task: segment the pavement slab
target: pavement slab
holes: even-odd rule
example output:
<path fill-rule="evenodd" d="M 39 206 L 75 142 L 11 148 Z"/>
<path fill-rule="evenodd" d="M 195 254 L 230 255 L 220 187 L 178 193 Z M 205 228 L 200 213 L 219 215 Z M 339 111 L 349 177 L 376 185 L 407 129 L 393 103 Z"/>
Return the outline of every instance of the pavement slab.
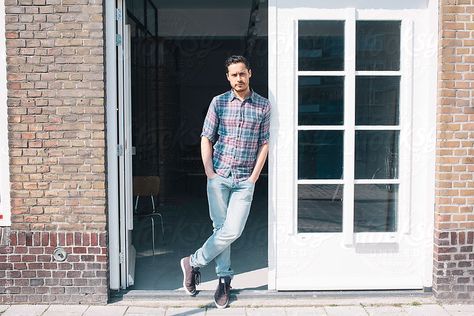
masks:
<path fill-rule="evenodd" d="M 120 316 L 124 315 L 128 307 L 129 306 L 90 306 L 83 315 L 86 316 Z"/>
<path fill-rule="evenodd" d="M 86 310 L 87 310 L 89 306 L 87 305 L 52 305 L 41 315 L 44 316 L 79 316 L 83 315 Z"/>
<path fill-rule="evenodd" d="M 396 306 L 365 306 L 364 308 L 368 314 L 368 315 L 373 316 L 405 316 L 409 315 L 402 307 Z"/>
<path fill-rule="evenodd" d="M 403 306 L 403 309 L 411 316 L 447 316 L 451 315 L 441 306 L 436 304 L 426 304 L 428 305 L 407 306 Z"/>
<path fill-rule="evenodd" d="M 39 316 L 43 314 L 48 307 L 48 305 L 12 305 L 1 315 L 4 316 Z"/>
<path fill-rule="evenodd" d="M 166 308 L 154 307 L 146 307 L 136 306 L 132 306 L 127 309 L 125 316 L 146 316 L 150 315 L 159 316 L 164 316 L 166 312 Z"/>
<path fill-rule="evenodd" d="M 366 312 L 362 306 L 354 305 L 352 306 L 329 306 L 325 307 L 326 312 L 328 316 L 367 316 Z"/>
<path fill-rule="evenodd" d="M 470 316 L 474 315 L 474 304 L 444 304 L 443 307 L 446 310 L 452 315 L 455 316 Z"/>

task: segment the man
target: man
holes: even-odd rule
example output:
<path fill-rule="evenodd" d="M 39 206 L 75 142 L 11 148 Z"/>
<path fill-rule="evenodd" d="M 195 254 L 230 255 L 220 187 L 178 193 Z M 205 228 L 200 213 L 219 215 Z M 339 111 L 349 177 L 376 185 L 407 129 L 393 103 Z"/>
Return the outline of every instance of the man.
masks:
<path fill-rule="evenodd" d="M 183 273 L 183 287 L 188 294 L 192 295 L 196 294 L 196 286 L 199 282 L 200 274 L 199 269 L 214 260 L 216 265 L 216 271 L 219 281 L 214 297 L 215 303 L 218 308 L 224 308 L 228 305 L 229 299 L 230 283 L 233 276 L 233 271 L 231 267 L 231 244 L 242 234 L 250 209 L 255 185 L 266 160 L 268 148 L 270 117 L 270 105 L 268 100 L 250 89 L 249 82 L 252 74 L 249 63 L 243 56 L 230 56 L 225 63 L 227 78 L 231 86 L 231 90 L 213 98 L 208 110 L 201 135 L 201 154 L 207 178 L 207 192 L 210 216 L 213 223 L 213 233 L 202 246 L 193 254 L 182 259 L 180 263 Z"/>

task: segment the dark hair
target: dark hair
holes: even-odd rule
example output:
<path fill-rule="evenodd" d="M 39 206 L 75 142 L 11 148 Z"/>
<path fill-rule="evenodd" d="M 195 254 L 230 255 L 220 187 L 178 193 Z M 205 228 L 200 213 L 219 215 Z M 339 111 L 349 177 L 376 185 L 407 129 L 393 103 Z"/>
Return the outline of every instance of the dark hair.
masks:
<path fill-rule="evenodd" d="M 228 73 L 228 66 L 230 66 L 232 64 L 240 63 L 244 63 L 246 67 L 246 68 L 250 70 L 250 64 L 248 60 L 243 56 L 239 55 L 232 55 L 226 59 L 225 64 L 226 73 Z"/>

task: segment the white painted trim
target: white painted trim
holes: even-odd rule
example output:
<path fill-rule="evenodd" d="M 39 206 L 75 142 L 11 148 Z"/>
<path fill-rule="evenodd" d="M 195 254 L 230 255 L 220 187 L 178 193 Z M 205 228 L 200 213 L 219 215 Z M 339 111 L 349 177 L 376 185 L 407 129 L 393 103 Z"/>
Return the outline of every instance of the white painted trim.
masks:
<path fill-rule="evenodd" d="M 354 180 L 354 184 L 400 184 L 401 181 L 398 179 L 357 179 L 359 180 Z"/>
<path fill-rule="evenodd" d="M 277 88 L 277 36 L 278 32 L 277 27 L 277 0 L 268 0 L 268 52 L 274 52 L 268 54 L 268 94 L 269 100 L 272 105 L 268 163 L 268 255 L 268 290 L 276 290 L 277 286 L 277 266 L 276 262 L 277 258 L 277 208 L 276 204 L 277 198 L 277 187 L 278 183 L 277 178 L 277 140 L 278 126 L 277 115 L 278 111 Z"/>
<path fill-rule="evenodd" d="M 116 68 L 115 23 L 115 1 L 105 1 L 105 40 L 106 48 L 105 52 L 106 70 L 106 127 L 107 137 L 106 141 L 107 145 L 107 199 L 108 225 L 108 241 L 109 261 L 110 289 L 117 290 L 120 288 L 120 270 L 119 255 L 120 251 L 119 242 L 118 190 L 117 147 L 117 94 Z"/>
<path fill-rule="evenodd" d="M 4 216 L 0 221 L 0 226 L 11 226 L 11 212 L 10 189 L 10 175 L 9 152 L 8 129 L 7 85 L 6 62 L 6 48 L 5 25 L 5 8 L 4 1 L 1 1 L 0 6 L 0 33 L 1 37 L 0 46 L 0 145 L 0 214 Z"/>
<path fill-rule="evenodd" d="M 293 36 L 293 44 L 294 50 L 292 51 L 293 69 L 292 68 L 293 74 L 293 91 L 291 103 L 292 115 L 293 120 L 291 128 L 293 139 L 293 153 L 292 161 L 294 161 L 293 168 L 293 181 L 291 195 L 287 196 L 293 201 L 293 207 L 289 235 L 297 235 L 298 231 L 298 187 L 296 184 L 298 180 L 298 140 L 299 136 L 298 127 L 298 109 L 299 89 L 298 87 L 299 83 L 298 72 L 299 64 L 298 66 L 299 39 L 298 41 L 299 33 L 299 19 L 294 19 L 292 26 Z"/>
<path fill-rule="evenodd" d="M 398 125 L 357 125 L 359 126 L 355 126 L 355 130 L 371 131 L 382 130 L 392 130 L 394 131 L 399 130 L 402 128 Z"/>
<path fill-rule="evenodd" d="M 412 218 L 411 213 L 411 194 L 412 182 L 410 178 L 412 171 L 411 154 L 412 148 L 412 141 L 411 137 L 413 112 L 412 113 L 413 101 L 413 39 L 414 35 L 413 30 L 413 21 L 410 19 L 404 19 L 401 23 L 400 61 L 401 77 L 400 82 L 399 113 L 399 123 L 400 127 L 399 142 L 399 174 L 398 176 L 401 181 L 398 194 L 398 210 L 399 214 L 397 227 L 400 233 L 409 234 L 411 231 Z"/>
<path fill-rule="evenodd" d="M 128 248 L 127 237 L 128 237 L 126 208 L 127 204 L 126 194 L 125 177 L 125 165 L 126 163 L 125 154 L 118 156 L 118 165 L 119 185 L 118 189 L 119 193 L 119 218 L 120 240 L 120 250 L 123 260 L 123 264 L 120 265 L 120 286 L 122 289 L 126 289 L 128 285 L 128 258 Z M 122 38 L 122 43 L 117 50 L 117 60 L 118 96 L 117 105 L 118 103 L 118 144 L 125 150 L 125 110 L 124 71 L 124 27 L 126 15 L 126 11 L 125 0 L 117 0 L 117 7 L 121 9 L 122 13 L 122 17 L 120 21 L 117 22 L 117 33 Z"/>
<path fill-rule="evenodd" d="M 358 233 L 354 233 L 355 241 L 356 244 L 365 244 L 369 243 L 371 244 L 378 243 L 399 243 L 400 241 L 400 235 L 396 232 L 356 232 Z"/>
<path fill-rule="evenodd" d="M 341 77 L 346 75 L 346 72 L 344 71 L 297 71 L 297 75 L 300 76 L 341 76 Z"/>
<path fill-rule="evenodd" d="M 426 242 L 423 256 L 424 266 L 424 277 L 423 279 L 425 287 L 431 287 L 433 283 L 433 261 L 434 243 L 432 238 L 434 230 L 434 218 L 435 194 L 436 154 L 436 137 L 430 137 L 432 152 L 426 166 L 428 176 L 426 183 L 426 204 L 427 206 L 425 216 L 425 224 Z M 429 32 L 433 37 L 432 41 L 430 40 L 431 45 L 428 49 L 428 56 L 431 56 L 430 60 L 429 89 L 429 99 L 427 102 L 434 105 L 438 104 L 438 53 L 439 39 L 438 35 L 439 25 L 439 0 L 428 0 L 428 15 L 430 28 Z M 427 119 L 430 124 L 431 128 L 434 132 L 433 136 L 436 135 L 436 111 L 432 111 L 428 114 Z"/>
<path fill-rule="evenodd" d="M 355 72 L 356 76 L 401 76 L 401 72 L 399 71 L 357 71 Z"/>
<path fill-rule="evenodd" d="M 303 130 L 344 130 L 344 126 L 342 125 L 301 125 L 296 127 L 298 131 Z"/>
<path fill-rule="evenodd" d="M 124 55 L 124 107 L 124 147 L 125 169 L 125 182 L 126 220 L 127 230 L 133 230 L 133 170 L 132 161 L 133 157 L 132 150 L 132 107 L 131 82 L 131 48 L 130 25 L 126 24 L 124 27 L 123 45 L 124 49 L 123 55 Z"/>
<path fill-rule="evenodd" d="M 355 89 L 356 49 L 356 10 L 353 8 L 346 10 L 346 18 L 344 34 L 345 43 L 344 44 L 344 67 L 346 74 L 344 88 L 344 137 L 343 141 L 344 145 L 343 152 L 343 178 L 344 182 L 343 189 L 343 241 L 346 246 L 352 246 L 354 242 L 353 228 L 354 228 L 354 180 L 355 160 Z"/>
<path fill-rule="evenodd" d="M 124 174 L 123 183 L 125 195 L 125 205 L 124 210 L 125 216 L 125 227 L 126 231 L 125 238 L 126 243 L 124 252 L 127 264 L 126 270 L 127 276 L 125 287 L 134 286 L 135 272 L 136 251 L 132 243 L 133 217 L 133 170 L 132 161 L 133 157 L 132 150 L 132 122 L 131 75 L 131 49 L 130 24 L 124 24 L 123 35 L 123 53 L 124 63 L 123 90 L 124 96 L 123 107 L 124 105 L 123 113 L 124 151 Z"/>
<path fill-rule="evenodd" d="M 339 180 L 332 180 L 334 179 L 326 180 L 307 179 L 302 179 L 295 182 L 298 184 L 343 184 L 344 182 L 345 181 L 341 179 Z"/>

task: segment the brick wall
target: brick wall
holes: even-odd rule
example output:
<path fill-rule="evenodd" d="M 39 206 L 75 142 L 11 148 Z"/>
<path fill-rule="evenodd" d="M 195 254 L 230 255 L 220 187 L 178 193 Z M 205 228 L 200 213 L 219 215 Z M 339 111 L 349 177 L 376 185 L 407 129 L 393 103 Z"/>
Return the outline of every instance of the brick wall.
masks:
<path fill-rule="evenodd" d="M 10 246 L 0 248 L 0 278 L 1 284 L 6 290 L 1 297 L 0 303 L 80 303 L 84 302 L 93 303 L 105 303 L 107 299 L 107 256 L 106 237 L 105 233 L 74 232 L 20 232 L 16 231 L 10 233 Z M 68 254 L 66 261 L 60 263 L 53 260 L 51 254 L 57 246 L 63 247 Z"/>
<path fill-rule="evenodd" d="M 474 301 L 474 255 L 473 248 L 474 224 L 474 126 L 474 0 L 440 0 L 439 83 L 439 99 L 437 111 L 437 132 L 436 193 L 434 253 L 434 274 L 433 289 L 436 296 L 440 299 L 448 301 Z"/>
<path fill-rule="evenodd" d="M 9 245 L 0 247 L 0 303 L 31 302 L 89 302 L 104 303 L 107 299 L 106 208 L 105 170 L 104 49 L 103 5 L 101 0 L 5 0 L 9 131 L 12 213 L 12 224 Z M 56 245 L 64 246 L 69 255 L 64 263 L 55 262 L 50 255 Z"/>

